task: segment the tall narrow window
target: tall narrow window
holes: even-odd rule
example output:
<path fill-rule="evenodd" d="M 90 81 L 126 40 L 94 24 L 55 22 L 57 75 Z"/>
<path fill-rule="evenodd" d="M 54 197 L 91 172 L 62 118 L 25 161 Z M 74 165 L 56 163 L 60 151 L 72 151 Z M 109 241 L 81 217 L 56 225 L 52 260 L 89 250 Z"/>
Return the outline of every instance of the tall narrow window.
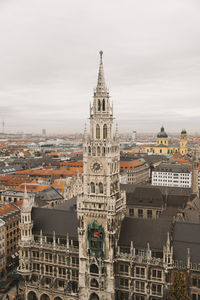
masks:
<path fill-rule="evenodd" d="M 100 139 L 100 127 L 97 123 L 96 128 L 96 138 L 99 139 Z"/>
<path fill-rule="evenodd" d="M 98 98 L 98 111 L 102 110 L 101 109 L 101 102 Z"/>
<path fill-rule="evenodd" d="M 102 194 L 103 194 L 103 184 L 101 183 L 99 183 L 99 193 Z"/>
<path fill-rule="evenodd" d="M 105 111 L 105 99 L 103 99 L 102 104 L 102 110 Z"/>
<path fill-rule="evenodd" d="M 107 137 L 107 126 L 108 125 L 104 124 L 103 129 L 103 139 L 106 139 Z"/>
<path fill-rule="evenodd" d="M 88 150 L 88 154 L 91 155 L 91 147 L 89 145 Z"/>
<path fill-rule="evenodd" d="M 97 150 L 97 156 L 100 156 L 100 147 L 98 145 Z"/>
<path fill-rule="evenodd" d="M 91 182 L 91 193 L 95 193 L 95 186 L 94 182 Z"/>

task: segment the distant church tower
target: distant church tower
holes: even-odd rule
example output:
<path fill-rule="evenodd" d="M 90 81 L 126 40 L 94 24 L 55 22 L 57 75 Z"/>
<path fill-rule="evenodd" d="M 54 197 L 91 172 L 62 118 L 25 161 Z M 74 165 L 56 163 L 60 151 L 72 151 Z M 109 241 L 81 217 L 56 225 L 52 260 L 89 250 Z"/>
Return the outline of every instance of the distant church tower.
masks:
<path fill-rule="evenodd" d="M 114 299 L 115 284 L 114 279 L 114 257 L 121 224 L 125 211 L 125 193 L 120 192 L 119 173 L 119 165 L 120 157 L 118 128 L 113 135 L 113 109 L 110 104 L 109 93 L 105 83 L 102 58 L 103 52 L 100 50 L 100 62 L 97 86 L 94 92 L 93 104 L 90 108 L 90 136 L 88 137 L 85 128 L 84 139 L 84 153 L 83 157 L 84 169 L 83 175 L 84 181 L 83 194 L 79 196 L 77 201 L 78 219 L 79 223 L 78 227 L 79 245 L 79 296 L 81 300 L 109 300 Z"/>
<path fill-rule="evenodd" d="M 187 140 L 187 133 L 185 129 L 184 128 L 181 132 L 180 141 L 180 154 L 183 155 L 187 154 L 188 153 Z"/>

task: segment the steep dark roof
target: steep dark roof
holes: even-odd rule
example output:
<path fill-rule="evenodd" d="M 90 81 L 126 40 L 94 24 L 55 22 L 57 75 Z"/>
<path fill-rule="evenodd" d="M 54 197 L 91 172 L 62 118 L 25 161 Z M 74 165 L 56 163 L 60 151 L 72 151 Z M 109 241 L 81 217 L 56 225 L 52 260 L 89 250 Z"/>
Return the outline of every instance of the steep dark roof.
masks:
<path fill-rule="evenodd" d="M 176 222 L 174 226 L 173 240 L 174 254 L 174 259 L 177 260 L 182 260 L 186 262 L 187 260 L 187 248 L 190 248 L 190 251 L 191 261 L 196 263 L 200 263 L 200 224 L 188 223 L 180 222 Z"/>
<path fill-rule="evenodd" d="M 33 227 L 33 234 L 39 234 L 41 229 L 43 233 L 43 234 L 48 236 L 53 234 L 53 231 L 55 231 L 56 236 L 63 237 L 67 238 L 66 237 L 68 232 L 70 238 L 75 239 L 77 239 L 77 225 L 78 227 L 77 219 L 77 215 L 75 212 L 71 211 L 53 209 L 45 208 L 34 207 L 32 210 L 32 218 L 34 226 Z"/>
<path fill-rule="evenodd" d="M 157 165 L 153 171 L 158 172 L 167 172 L 184 173 L 190 173 L 191 169 L 191 165 L 190 164 L 186 164 L 170 163 L 161 163 L 158 167 Z"/>
<path fill-rule="evenodd" d="M 61 210 L 76 211 L 77 205 L 77 197 L 74 197 L 70 199 L 63 202 L 63 203 L 56 206 L 55 209 Z"/>
<path fill-rule="evenodd" d="M 167 236 L 167 232 L 171 232 L 171 220 L 159 220 L 161 219 L 156 220 L 148 219 L 137 219 L 125 217 L 122 223 L 119 242 L 119 246 L 130 246 L 132 240 L 134 247 L 142 247 L 147 248 L 147 243 L 149 243 L 152 249 L 162 249 L 166 242 Z"/>
<path fill-rule="evenodd" d="M 57 190 L 52 187 L 49 188 L 39 192 L 36 194 L 36 198 L 42 201 L 48 201 L 59 200 L 63 199 L 63 197 Z"/>
<path fill-rule="evenodd" d="M 164 204 L 163 197 L 161 192 L 159 188 L 151 186 L 147 187 L 143 186 L 145 187 L 136 187 L 134 191 L 131 193 L 127 193 L 127 205 L 147 206 L 156 207 L 162 207 Z"/>

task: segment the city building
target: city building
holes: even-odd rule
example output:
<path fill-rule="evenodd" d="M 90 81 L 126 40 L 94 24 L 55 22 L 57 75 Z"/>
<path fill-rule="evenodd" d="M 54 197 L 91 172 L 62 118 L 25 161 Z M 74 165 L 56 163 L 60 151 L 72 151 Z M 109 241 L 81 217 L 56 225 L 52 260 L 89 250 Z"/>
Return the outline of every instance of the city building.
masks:
<path fill-rule="evenodd" d="M 150 171 L 149 166 L 143 158 L 139 159 L 137 159 L 129 161 L 120 161 L 120 171 L 126 172 L 127 174 L 127 183 L 130 184 L 138 184 L 145 183 L 149 182 L 150 176 Z"/>
<path fill-rule="evenodd" d="M 168 140 L 168 136 L 164 129 L 164 127 L 162 126 L 160 131 L 157 135 L 157 144 L 155 145 L 150 145 L 146 146 L 145 151 L 146 153 L 165 154 L 171 154 L 178 153 L 182 155 L 186 155 L 188 153 L 187 140 L 187 133 L 185 129 L 184 128 L 181 132 L 180 139 L 180 143 L 176 145 L 172 144 L 169 144 Z"/>
<path fill-rule="evenodd" d="M 90 135 L 84 130 L 83 159 L 83 191 L 76 199 L 68 200 L 75 209 L 71 209 L 63 204 L 61 208 L 46 208 L 32 207 L 32 203 L 26 191 L 21 209 L 21 220 L 20 259 L 18 273 L 23 276 L 25 283 L 25 297 L 29 300 L 70 300 L 74 299 L 89 300 L 153 300 L 166 299 L 175 273 L 179 270 L 184 273 L 187 279 L 188 289 L 192 298 L 200 296 L 200 288 L 197 281 L 200 276 L 200 241 L 199 237 L 200 223 L 192 223 L 192 218 L 185 222 L 184 207 L 195 199 L 200 201 L 197 189 L 197 172 L 194 171 L 192 191 L 188 190 L 187 198 L 182 195 L 176 199 L 166 192 L 165 198 L 161 195 L 157 187 L 145 186 L 133 191 L 135 197 L 126 198 L 126 192 L 122 190 L 119 181 L 120 163 L 118 127 L 113 133 L 113 109 L 110 103 L 109 94 L 105 83 L 101 51 L 97 86 L 94 92 L 93 104 L 90 108 Z M 139 214 L 135 218 L 127 214 L 131 205 L 135 203 L 135 208 L 141 209 L 142 201 L 144 210 L 142 218 Z M 131 192 L 134 185 L 125 185 Z M 152 209 L 152 215 L 146 211 L 147 207 Z M 195 162 L 195 171 L 198 166 Z M 198 207 L 196 211 L 200 213 Z"/>
<path fill-rule="evenodd" d="M 5 250 L 5 223 L 1 218 L 0 221 L 0 279 L 3 278 L 6 272 L 5 271 L 6 267 Z"/>

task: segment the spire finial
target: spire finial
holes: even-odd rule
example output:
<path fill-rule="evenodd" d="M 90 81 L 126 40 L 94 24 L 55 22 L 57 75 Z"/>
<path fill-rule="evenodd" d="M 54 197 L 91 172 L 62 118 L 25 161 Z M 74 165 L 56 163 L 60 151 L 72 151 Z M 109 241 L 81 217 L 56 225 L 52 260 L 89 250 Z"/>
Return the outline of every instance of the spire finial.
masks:
<path fill-rule="evenodd" d="M 99 53 L 100 55 L 100 63 L 99 67 L 98 80 L 96 89 L 96 93 L 100 94 L 105 93 L 107 93 L 107 90 L 104 77 L 103 64 L 102 57 L 103 53 L 102 49 Z"/>
<path fill-rule="evenodd" d="M 100 61 L 102 64 L 102 60 L 103 52 L 101 49 L 99 53 L 100 55 Z"/>

